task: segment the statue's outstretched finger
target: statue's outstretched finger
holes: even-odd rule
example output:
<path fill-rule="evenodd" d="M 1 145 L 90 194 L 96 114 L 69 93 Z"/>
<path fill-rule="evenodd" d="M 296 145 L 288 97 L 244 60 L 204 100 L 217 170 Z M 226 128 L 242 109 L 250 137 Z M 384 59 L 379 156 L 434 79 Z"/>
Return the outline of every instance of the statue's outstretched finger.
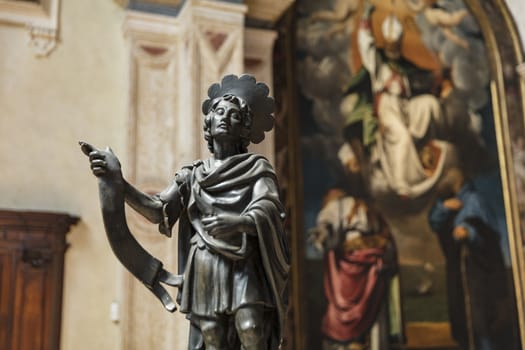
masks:
<path fill-rule="evenodd" d="M 79 144 L 81 147 L 82 152 L 87 156 L 89 156 L 91 152 L 95 151 L 96 149 L 95 147 L 88 143 L 83 141 L 79 141 Z"/>

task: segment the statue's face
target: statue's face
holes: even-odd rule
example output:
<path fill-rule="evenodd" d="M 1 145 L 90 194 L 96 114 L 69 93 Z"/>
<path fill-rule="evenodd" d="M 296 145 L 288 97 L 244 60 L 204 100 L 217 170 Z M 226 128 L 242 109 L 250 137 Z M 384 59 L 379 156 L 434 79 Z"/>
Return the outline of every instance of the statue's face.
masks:
<path fill-rule="evenodd" d="M 212 137 L 216 139 L 231 139 L 232 141 L 236 141 L 240 139 L 242 128 L 242 116 L 238 106 L 228 101 L 221 100 L 216 107 L 211 120 L 211 125 L 210 132 Z"/>

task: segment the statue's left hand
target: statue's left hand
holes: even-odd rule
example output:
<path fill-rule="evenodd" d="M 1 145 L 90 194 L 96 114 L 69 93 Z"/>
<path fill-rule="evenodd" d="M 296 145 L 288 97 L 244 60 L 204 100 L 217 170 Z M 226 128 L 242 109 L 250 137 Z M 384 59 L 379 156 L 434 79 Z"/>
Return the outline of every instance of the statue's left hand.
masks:
<path fill-rule="evenodd" d="M 204 229 L 212 236 L 214 237 L 237 232 L 253 232 L 253 222 L 251 218 L 247 216 L 243 216 L 222 214 L 222 215 L 211 216 L 203 218 L 202 221 Z"/>

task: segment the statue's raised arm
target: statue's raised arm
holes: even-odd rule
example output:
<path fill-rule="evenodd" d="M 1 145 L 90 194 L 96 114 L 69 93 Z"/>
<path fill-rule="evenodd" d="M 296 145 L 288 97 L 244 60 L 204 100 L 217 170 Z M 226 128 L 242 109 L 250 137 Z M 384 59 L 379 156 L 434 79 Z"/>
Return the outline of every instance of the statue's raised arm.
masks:
<path fill-rule="evenodd" d="M 99 180 L 99 192 L 106 230 L 113 249 L 120 261 L 139 279 L 159 297 L 169 311 L 176 309 L 172 300 L 159 282 L 179 287 L 178 304 L 191 323 L 189 349 L 277 349 L 282 342 L 287 301 L 287 287 L 289 268 L 289 250 L 283 226 L 284 210 L 279 198 L 277 177 L 271 165 L 263 156 L 249 153 L 247 148 L 250 143 L 260 143 L 264 138 L 264 133 L 272 129 L 274 102 L 269 95 L 269 88 L 248 75 L 239 76 L 229 75 L 209 88 L 207 100 L 203 102 L 205 140 L 212 155 L 209 159 L 195 161 L 177 172 L 171 184 L 162 192 L 156 195 L 143 194 L 124 180 L 118 160 L 110 149 L 100 150 L 81 142 L 83 152 L 89 156 L 92 170 Z M 125 221 L 124 201 L 158 226 L 161 233 L 170 236 L 173 225 L 178 221 L 178 261 L 179 275 L 174 275 L 162 269 L 162 263 L 146 252 L 130 233 Z M 124 241 L 127 248 L 121 248 Z"/>
<path fill-rule="evenodd" d="M 128 270 L 159 298 L 166 309 L 171 312 L 175 311 L 176 307 L 171 297 L 160 282 L 173 286 L 180 286 L 182 282 L 182 276 L 176 276 L 163 269 L 163 264 L 151 255 L 138 243 L 129 230 L 126 222 L 124 205 L 126 193 L 131 193 L 130 198 L 140 197 L 141 205 L 136 206 L 142 214 L 151 219 L 162 213 L 162 205 L 152 197 L 142 193 L 135 189 L 125 181 L 122 175 L 120 163 L 110 148 L 100 150 L 85 142 L 80 142 L 82 152 L 89 157 L 92 173 L 99 178 L 99 193 L 105 229 L 112 249 L 119 260 Z"/>

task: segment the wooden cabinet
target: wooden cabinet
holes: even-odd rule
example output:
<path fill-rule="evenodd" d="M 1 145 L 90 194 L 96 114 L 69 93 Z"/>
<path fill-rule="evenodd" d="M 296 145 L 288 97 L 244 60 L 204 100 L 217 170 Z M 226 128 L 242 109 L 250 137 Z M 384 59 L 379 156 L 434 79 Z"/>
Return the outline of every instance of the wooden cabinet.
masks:
<path fill-rule="evenodd" d="M 77 222 L 78 218 L 63 214 L 35 212 L 24 212 L 0 210 L 0 348 L 7 350 L 59 350 L 64 255 L 67 245 L 65 237 L 71 225 Z"/>

